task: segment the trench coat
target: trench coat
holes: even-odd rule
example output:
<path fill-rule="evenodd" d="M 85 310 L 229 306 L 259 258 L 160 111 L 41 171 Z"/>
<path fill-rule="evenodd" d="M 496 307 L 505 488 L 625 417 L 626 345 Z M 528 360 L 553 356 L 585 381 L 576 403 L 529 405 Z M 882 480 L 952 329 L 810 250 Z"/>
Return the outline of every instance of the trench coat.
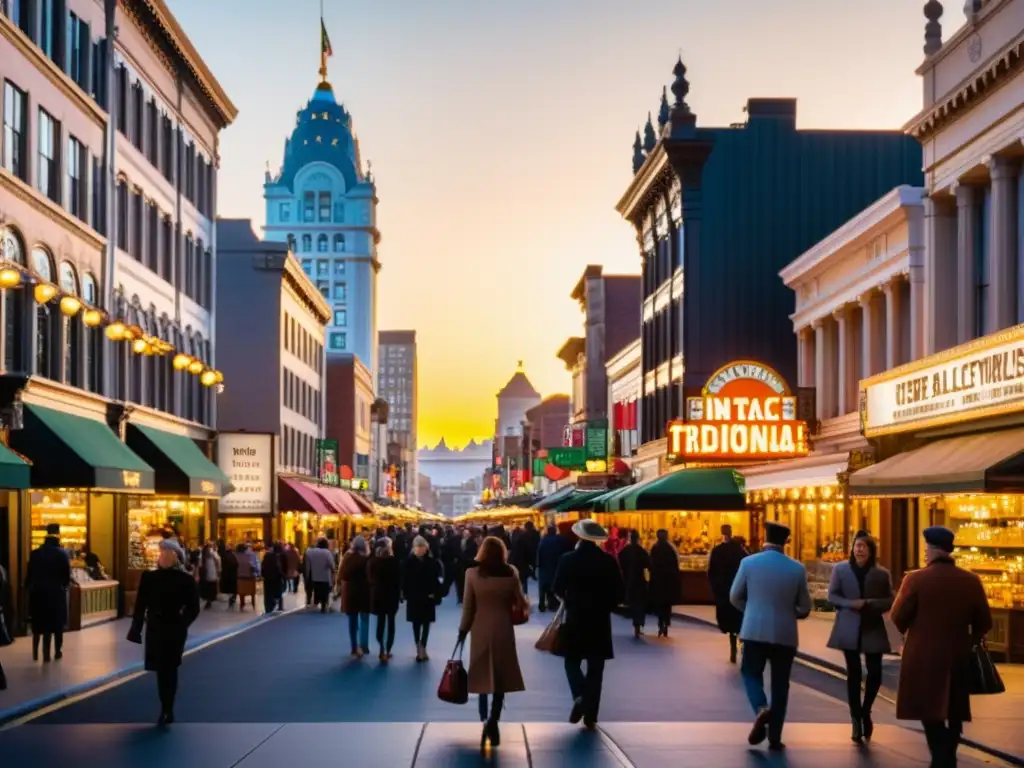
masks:
<path fill-rule="evenodd" d="M 398 611 L 401 595 L 401 567 L 398 558 L 393 556 L 376 556 L 371 558 L 367 566 L 367 572 L 370 588 L 370 612 L 378 616 L 394 614 Z"/>
<path fill-rule="evenodd" d="M 638 544 L 628 544 L 619 555 L 619 563 L 623 577 L 625 589 L 625 601 L 631 608 L 646 611 L 648 600 L 648 584 L 645 572 L 651 569 L 651 561 L 649 553 Z"/>
<path fill-rule="evenodd" d="M 510 574 L 506 576 L 485 576 L 476 568 L 467 570 L 460 628 L 460 632 L 470 634 L 470 647 L 468 678 L 469 692 L 478 694 L 509 693 L 525 690 L 517 653 L 512 611 L 515 606 L 522 606 L 526 603 L 517 569 L 509 567 Z"/>
<path fill-rule="evenodd" d="M 890 610 L 894 598 L 889 570 L 877 565 L 872 566 L 865 575 L 863 595 L 851 563 L 845 560 L 835 565 L 829 583 L 828 600 L 838 610 L 827 646 L 831 648 L 868 653 L 890 653 L 891 648 L 882 615 Z M 852 608 L 852 600 L 864 599 L 868 604 L 860 610 Z"/>
<path fill-rule="evenodd" d="M 152 571 L 145 571 L 141 577 L 129 639 L 137 642 L 141 639 L 142 627 L 145 622 L 145 668 L 150 671 L 180 666 L 186 643 L 188 628 L 199 614 L 200 608 L 198 590 L 195 580 L 191 575 L 177 568 L 159 568 Z"/>
<path fill-rule="evenodd" d="M 440 563 L 432 556 L 426 553 L 422 558 L 412 553 L 407 560 L 404 568 L 402 588 L 407 607 L 407 621 L 415 623 L 433 623 L 436 619 L 436 607 L 441 591 L 440 581 L 442 574 Z"/>
<path fill-rule="evenodd" d="M 709 558 L 708 573 L 710 584 L 716 607 L 716 622 L 721 632 L 728 634 L 739 634 L 743 619 L 743 613 L 732 604 L 730 598 L 730 591 L 741 562 L 749 553 L 734 539 L 720 543 L 713 548 Z"/>
<path fill-rule="evenodd" d="M 220 592 L 232 596 L 236 595 L 238 590 L 238 560 L 233 550 L 227 549 L 221 557 Z"/>
<path fill-rule="evenodd" d="M 560 636 L 559 654 L 568 658 L 608 660 L 614 658 L 611 622 L 611 613 L 624 599 L 624 586 L 617 560 L 590 541 L 581 541 L 575 550 L 564 555 L 560 560 L 552 590 L 564 604 L 565 614 Z"/>
<path fill-rule="evenodd" d="M 67 554 L 60 546 L 58 538 L 54 536 L 47 536 L 43 544 L 31 553 L 27 567 L 26 584 L 29 595 L 29 609 L 33 634 L 46 634 L 64 631 L 67 624 L 68 614 L 67 591 L 70 585 L 70 562 Z"/>
<path fill-rule="evenodd" d="M 341 605 L 342 612 L 346 614 L 356 614 L 369 613 L 371 599 L 367 568 L 370 558 L 362 553 L 354 551 L 349 551 L 343 557 L 336 577 L 340 585 Z"/>
<path fill-rule="evenodd" d="M 678 552 L 672 544 L 666 541 L 658 541 L 651 548 L 651 575 L 649 587 L 650 599 L 651 604 L 655 611 L 661 613 L 670 610 L 672 606 L 681 603 L 681 581 Z"/>
<path fill-rule="evenodd" d="M 906 574 L 891 610 L 890 618 L 898 630 L 906 635 L 899 675 L 896 717 L 901 720 L 970 722 L 971 718 L 970 699 L 968 691 L 969 657 L 972 645 L 990 631 L 992 624 L 991 612 L 980 579 L 972 573 L 956 566 L 950 557 L 933 561 L 926 568 Z"/>

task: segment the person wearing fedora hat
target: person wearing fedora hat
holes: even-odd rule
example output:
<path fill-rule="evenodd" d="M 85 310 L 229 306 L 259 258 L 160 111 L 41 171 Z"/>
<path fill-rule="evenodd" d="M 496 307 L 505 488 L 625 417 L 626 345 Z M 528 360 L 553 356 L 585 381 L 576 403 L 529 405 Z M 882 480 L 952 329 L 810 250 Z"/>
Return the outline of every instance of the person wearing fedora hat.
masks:
<path fill-rule="evenodd" d="M 560 558 L 552 589 L 564 606 L 564 621 L 561 629 L 559 654 L 564 657 L 564 666 L 573 701 L 569 719 L 572 724 L 582 721 L 589 730 L 597 724 L 606 661 L 614 658 L 612 639 L 611 613 L 624 599 L 624 587 L 621 571 L 615 558 L 602 550 L 600 544 L 609 537 L 604 528 L 595 520 L 585 519 L 573 524 L 572 531 L 579 540 L 575 549 Z M 585 660 L 586 674 L 581 670 Z"/>
<path fill-rule="evenodd" d="M 46 536 L 41 546 L 30 553 L 25 581 L 29 596 L 29 611 L 32 635 L 32 652 L 34 661 L 38 660 L 41 641 L 44 662 L 51 661 L 51 640 L 53 645 L 54 659 L 62 659 L 63 635 L 68 620 L 67 591 L 70 586 L 71 567 L 67 552 L 61 547 L 59 538 L 60 524 L 52 523 L 46 526 Z"/>

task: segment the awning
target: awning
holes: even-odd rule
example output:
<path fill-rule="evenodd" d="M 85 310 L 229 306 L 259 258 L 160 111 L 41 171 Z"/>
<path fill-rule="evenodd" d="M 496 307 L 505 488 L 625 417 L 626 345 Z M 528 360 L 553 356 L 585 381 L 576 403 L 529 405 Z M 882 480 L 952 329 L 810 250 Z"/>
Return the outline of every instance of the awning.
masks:
<path fill-rule="evenodd" d="M 622 508 L 629 511 L 656 510 L 661 511 L 674 510 L 697 511 L 738 511 L 746 509 L 743 476 L 731 469 L 711 468 L 696 468 L 675 471 L 632 488 L 632 492 L 622 499 Z"/>
<path fill-rule="evenodd" d="M 835 485 L 838 481 L 838 475 L 847 471 L 849 464 L 849 452 L 829 453 L 776 462 L 774 465 L 762 465 L 737 469 L 745 478 L 746 492 L 768 489 L 786 489 L 816 486 Z"/>
<path fill-rule="evenodd" d="M 561 502 L 569 498 L 576 490 L 574 485 L 566 486 L 543 498 L 539 501 L 532 505 L 531 509 L 544 510 L 550 509 Z"/>
<path fill-rule="evenodd" d="M 218 466 L 208 459 L 194 441 L 187 436 L 175 434 L 151 427 L 129 423 L 127 433 L 127 442 L 130 448 L 155 469 L 155 488 L 158 493 L 194 497 L 219 498 L 227 491 L 228 479 Z"/>
<path fill-rule="evenodd" d="M 850 494 L 858 497 L 905 496 L 951 493 L 1019 492 L 1024 490 L 1024 429 L 1016 428 L 937 440 L 855 472 L 850 477 Z"/>
<path fill-rule="evenodd" d="M 638 486 L 634 485 L 629 485 L 609 491 L 604 492 L 598 497 L 591 501 L 591 511 L 597 513 L 616 512 L 620 510 L 620 500 L 628 493 Z"/>
<path fill-rule="evenodd" d="M 592 501 L 605 494 L 606 490 L 595 490 L 593 491 L 586 491 L 576 492 L 568 498 L 560 502 L 550 509 L 557 512 L 582 511 L 590 511 Z"/>
<path fill-rule="evenodd" d="M 345 491 L 358 508 L 359 514 L 368 515 L 373 515 L 376 513 L 372 502 L 361 495 L 357 493 L 349 491 Z"/>
<path fill-rule="evenodd" d="M 150 494 L 155 490 L 155 474 L 153 468 L 132 451 L 104 422 L 33 404 L 23 406 L 24 420 L 23 428 L 11 432 L 11 447 L 32 461 L 31 488 L 80 488 Z"/>
<path fill-rule="evenodd" d="M 331 505 L 317 493 L 316 487 L 295 478 L 278 476 L 278 509 L 282 511 L 305 512 L 320 515 L 327 515 L 338 514 Z"/>
<path fill-rule="evenodd" d="M 31 488 L 31 465 L 23 458 L 6 446 L 0 444 L 0 488 L 16 490 Z"/>
<path fill-rule="evenodd" d="M 318 494 L 327 501 L 328 504 L 335 509 L 337 514 L 348 515 L 360 514 L 361 510 L 352 499 L 351 494 L 339 487 L 320 485 L 316 485 L 315 489 Z"/>

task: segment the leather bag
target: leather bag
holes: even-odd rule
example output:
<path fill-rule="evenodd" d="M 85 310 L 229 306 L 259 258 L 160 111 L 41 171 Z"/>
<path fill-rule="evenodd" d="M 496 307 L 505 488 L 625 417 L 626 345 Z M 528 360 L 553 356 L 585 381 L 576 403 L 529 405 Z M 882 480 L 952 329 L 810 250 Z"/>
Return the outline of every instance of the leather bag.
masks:
<path fill-rule="evenodd" d="M 563 603 L 558 609 L 548 626 L 544 629 L 536 643 L 535 648 L 541 651 L 559 655 L 561 646 L 561 631 L 565 618 L 565 608 Z"/>
<path fill-rule="evenodd" d="M 974 695 L 993 695 L 1005 692 L 1005 686 L 993 661 L 987 650 L 984 641 L 973 647 L 970 656 L 969 694 Z"/>
<path fill-rule="evenodd" d="M 446 702 L 454 704 L 466 704 L 469 698 L 468 685 L 468 675 L 462 661 L 462 650 L 463 644 L 460 640 L 456 645 L 450 658 L 447 662 L 437 692 L 438 698 Z"/>

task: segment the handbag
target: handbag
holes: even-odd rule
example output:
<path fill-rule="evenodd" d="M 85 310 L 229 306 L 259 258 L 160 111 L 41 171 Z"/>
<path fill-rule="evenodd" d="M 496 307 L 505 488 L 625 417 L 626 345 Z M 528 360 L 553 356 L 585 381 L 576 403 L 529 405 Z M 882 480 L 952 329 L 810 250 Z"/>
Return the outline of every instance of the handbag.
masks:
<path fill-rule="evenodd" d="M 974 695 L 993 695 L 1005 692 L 1005 686 L 993 661 L 987 650 L 986 644 L 982 641 L 971 648 L 970 661 L 969 694 Z"/>
<path fill-rule="evenodd" d="M 559 655 L 561 651 L 561 629 L 564 623 L 565 615 L 565 607 L 563 603 L 558 609 L 551 621 L 541 634 L 534 647 L 541 651 Z"/>
<path fill-rule="evenodd" d="M 461 659 L 463 645 L 462 641 L 457 641 L 455 648 L 444 669 L 437 693 L 439 699 L 452 704 L 466 704 L 469 698 L 468 685 L 468 675 Z"/>
<path fill-rule="evenodd" d="M 530 618 L 530 603 L 527 597 L 521 603 L 517 601 L 512 607 L 511 612 L 511 618 L 513 625 L 518 626 L 528 623 Z"/>

